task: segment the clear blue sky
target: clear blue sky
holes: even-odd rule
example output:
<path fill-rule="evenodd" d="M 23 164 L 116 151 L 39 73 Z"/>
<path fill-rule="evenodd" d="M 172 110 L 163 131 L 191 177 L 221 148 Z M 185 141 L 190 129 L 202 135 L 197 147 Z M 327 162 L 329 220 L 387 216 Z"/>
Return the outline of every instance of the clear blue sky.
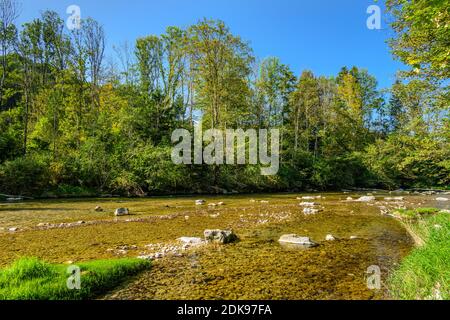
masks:
<path fill-rule="evenodd" d="M 102 23 L 107 35 L 108 55 L 112 55 L 112 45 L 121 43 L 127 40 L 131 43 L 138 37 L 153 34 L 161 34 L 167 26 L 173 25 L 185 27 L 196 22 L 204 17 L 224 20 L 233 33 L 239 35 L 250 44 L 258 58 L 277 56 L 297 74 L 308 68 L 318 75 L 336 75 L 342 66 L 356 66 L 365 68 L 378 79 L 380 87 L 387 87 L 395 80 L 395 72 L 404 66 L 394 60 L 385 41 L 393 34 L 386 23 L 386 15 L 382 15 L 382 30 L 369 30 L 366 26 L 366 21 L 369 16 L 366 12 L 368 5 L 377 4 L 383 8 L 383 2 L 372 0 L 215 0 L 27 0 L 19 0 L 22 4 L 22 14 L 18 22 L 22 23 L 39 16 L 40 12 L 46 9 L 54 10 L 66 19 L 66 8 L 73 3 L 81 8 L 82 18 L 91 17 Z"/>

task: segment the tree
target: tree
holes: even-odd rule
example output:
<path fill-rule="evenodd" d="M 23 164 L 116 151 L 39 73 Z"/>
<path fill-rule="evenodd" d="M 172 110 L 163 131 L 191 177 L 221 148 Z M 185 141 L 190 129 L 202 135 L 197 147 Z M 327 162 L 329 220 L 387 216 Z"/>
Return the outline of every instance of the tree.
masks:
<path fill-rule="evenodd" d="M 0 105 L 3 110 L 4 96 L 4 86 L 8 71 L 8 55 L 15 50 L 15 43 L 17 35 L 17 30 L 15 24 L 14 24 L 19 15 L 19 6 L 17 2 L 13 0 L 0 0 L 0 56 L 1 71 L 0 82 Z"/>
<path fill-rule="evenodd" d="M 450 9 L 447 1 L 443 0 L 424 1 L 420 0 L 388 0 L 386 3 L 388 11 L 393 17 L 392 27 L 396 33 L 396 37 L 390 40 L 390 44 L 394 55 L 404 63 L 408 65 L 413 69 L 407 75 L 416 76 L 433 80 L 447 80 L 450 76 L 450 60 L 449 49 L 450 29 L 447 22 L 450 21 Z"/>

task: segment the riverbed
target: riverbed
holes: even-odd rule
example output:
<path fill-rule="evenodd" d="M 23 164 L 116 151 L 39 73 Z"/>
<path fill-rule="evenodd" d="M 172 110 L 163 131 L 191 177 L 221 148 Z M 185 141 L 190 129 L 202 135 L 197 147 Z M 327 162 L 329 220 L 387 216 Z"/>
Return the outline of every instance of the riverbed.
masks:
<path fill-rule="evenodd" d="M 362 202 L 353 201 L 369 192 L 359 192 L 237 195 L 227 196 L 165 197 L 134 199 L 110 198 L 89 199 L 37 200 L 0 204 L 0 265 L 5 266 L 20 257 L 31 256 L 55 263 L 74 263 L 98 259 L 145 256 L 160 251 L 161 255 L 154 258 L 152 268 L 100 298 L 113 299 L 389 299 L 386 283 L 389 273 L 414 246 L 413 241 L 402 225 L 388 213 L 398 208 L 434 207 L 450 209 L 450 201 L 440 202 L 432 195 L 371 191 L 376 201 Z M 181 248 L 178 237 L 202 237 L 204 229 L 232 229 L 240 239 L 237 243 L 223 245 L 208 245 L 195 248 Z M 277 240 L 284 234 L 296 234 L 310 238 L 319 245 L 310 249 L 282 246 Z M 368 270 L 372 265 L 381 269 L 381 289 L 369 288 L 367 284 Z M 320 212 L 305 215 L 300 202 L 312 201 Z M 121 207 L 129 209 L 130 216 L 114 217 L 114 210 Z M 195 205 L 197 199 L 205 199 L 205 205 Z M 325 241 L 326 235 L 333 235 L 336 241 Z M 315 197 L 315 200 L 303 200 L 302 197 Z M 104 211 L 96 211 L 95 207 L 101 207 Z"/>

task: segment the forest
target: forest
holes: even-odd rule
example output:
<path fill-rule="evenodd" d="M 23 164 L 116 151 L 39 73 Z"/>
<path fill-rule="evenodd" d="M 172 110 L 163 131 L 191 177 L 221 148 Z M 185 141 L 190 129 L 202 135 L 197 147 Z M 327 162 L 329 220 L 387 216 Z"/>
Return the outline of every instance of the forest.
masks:
<path fill-rule="evenodd" d="M 41 17 L 19 26 L 20 4 L 13 0 L 0 0 L 0 194 L 38 197 L 112 195 L 139 196 L 159 194 L 260 192 L 312 190 L 339 190 L 345 188 L 450 188 L 450 131 L 449 110 L 450 10 L 446 1 L 416 1 L 388 0 L 386 4 L 395 36 L 385 45 L 406 66 L 390 88 L 379 89 L 377 80 L 366 70 L 357 66 L 343 66 L 339 73 L 331 77 L 316 74 L 311 69 L 297 74 L 276 57 L 256 58 L 249 42 L 233 33 L 225 22 L 205 18 L 186 28 L 168 26 L 164 34 L 148 36 L 114 46 L 114 57 L 106 57 L 106 34 L 101 23 L 91 18 L 83 19 L 79 28 L 67 30 L 64 18 L 52 11 L 42 12 Z M 176 165 L 171 161 L 172 131 L 182 128 L 192 132 L 199 122 L 204 128 L 227 129 L 279 129 L 281 137 L 280 168 L 276 176 L 262 176 L 258 165 Z"/>

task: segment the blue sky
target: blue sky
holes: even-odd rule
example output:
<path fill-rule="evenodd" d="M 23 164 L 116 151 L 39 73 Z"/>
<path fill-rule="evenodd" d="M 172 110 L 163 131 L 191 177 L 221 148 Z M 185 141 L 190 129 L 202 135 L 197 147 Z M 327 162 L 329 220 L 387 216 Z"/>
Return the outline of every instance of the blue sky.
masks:
<path fill-rule="evenodd" d="M 377 4 L 383 8 L 382 2 L 371 0 L 214 0 L 26 0 L 19 0 L 22 4 L 22 13 L 18 23 L 25 22 L 39 16 L 40 12 L 46 9 L 54 10 L 67 19 L 66 8 L 70 5 L 78 5 L 81 9 L 82 19 L 90 16 L 102 23 L 107 35 L 108 55 L 112 55 L 112 46 L 128 40 L 131 44 L 137 37 L 153 34 L 161 34 L 167 26 L 173 25 L 185 27 L 196 22 L 204 17 L 224 20 L 233 33 L 239 35 L 250 44 L 258 58 L 277 56 L 297 74 L 306 69 L 310 69 L 317 75 L 336 75 L 342 66 L 356 66 L 365 68 L 378 79 L 380 87 L 388 87 L 395 79 L 395 72 L 404 66 L 392 58 L 386 41 L 393 33 L 385 22 L 386 16 L 382 15 L 382 30 L 369 30 L 366 26 L 366 21 L 369 16 L 366 12 L 368 5 Z"/>

